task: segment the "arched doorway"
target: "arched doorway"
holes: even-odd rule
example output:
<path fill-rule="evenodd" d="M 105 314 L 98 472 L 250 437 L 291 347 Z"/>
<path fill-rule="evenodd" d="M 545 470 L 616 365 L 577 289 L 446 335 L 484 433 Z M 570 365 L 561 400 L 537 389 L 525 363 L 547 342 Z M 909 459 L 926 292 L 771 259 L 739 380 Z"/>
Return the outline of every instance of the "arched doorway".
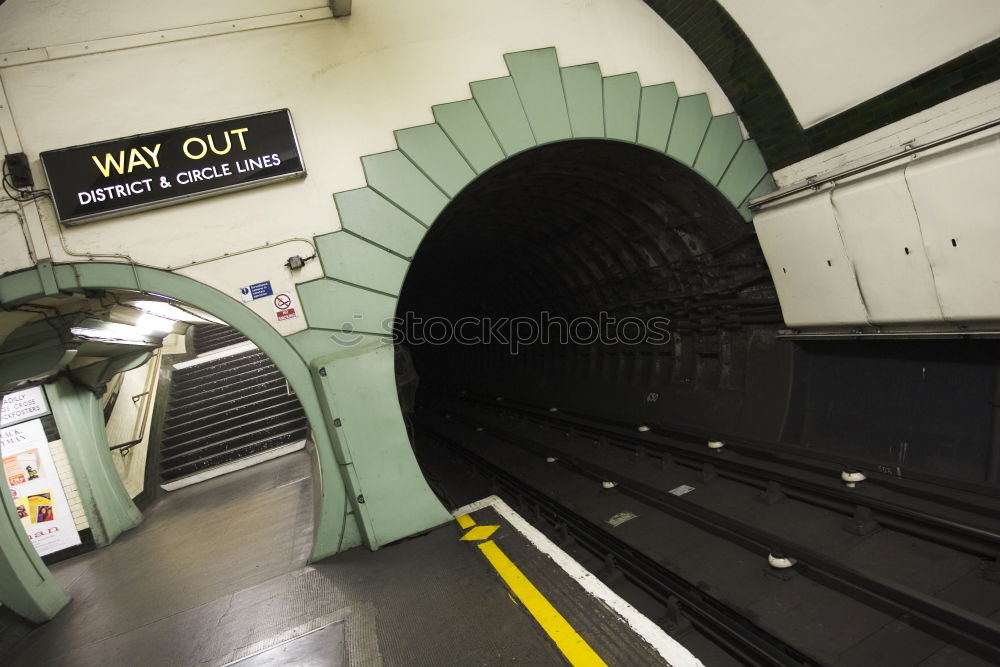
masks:
<path fill-rule="evenodd" d="M 96 262 L 83 264 L 47 266 L 0 277 L 0 296 L 7 308 L 49 295 L 81 293 L 103 290 L 125 290 L 183 302 L 211 314 L 235 328 L 254 343 L 274 362 L 298 396 L 308 419 L 314 442 L 313 471 L 314 536 L 311 559 L 317 560 L 340 550 L 351 537 L 345 530 L 348 501 L 337 458 L 337 440 L 329 429 L 308 366 L 296 350 L 269 325 L 254 313 L 223 293 L 186 277 L 147 267 Z M 16 517 L 10 515 L 9 532 L 4 538 L 6 560 L 26 590 L 5 592 L 5 601 L 29 618 L 40 620 L 55 613 L 65 600 L 24 536 Z"/>

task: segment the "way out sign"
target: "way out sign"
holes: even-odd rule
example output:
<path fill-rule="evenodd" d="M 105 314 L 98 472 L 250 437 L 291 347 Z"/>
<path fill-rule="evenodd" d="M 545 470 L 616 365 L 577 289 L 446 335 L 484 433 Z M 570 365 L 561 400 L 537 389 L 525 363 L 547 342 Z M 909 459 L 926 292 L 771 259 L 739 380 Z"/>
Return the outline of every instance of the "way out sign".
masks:
<path fill-rule="evenodd" d="M 278 321 L 282 321 L 296 318 L 297 314 L 294 306 L 292 297 L 286 293 L 281 293 L 274 296 L 273 303 L 276 317 Z"/>

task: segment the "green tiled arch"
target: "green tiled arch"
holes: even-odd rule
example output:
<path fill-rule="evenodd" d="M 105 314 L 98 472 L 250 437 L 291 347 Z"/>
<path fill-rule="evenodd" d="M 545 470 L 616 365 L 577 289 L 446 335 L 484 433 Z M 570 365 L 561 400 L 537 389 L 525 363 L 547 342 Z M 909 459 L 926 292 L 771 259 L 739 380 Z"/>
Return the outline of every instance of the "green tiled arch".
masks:
<path fill-rule="evenodd" d="M 706 93 L 680 97 L 673 82 L 642 87 L 637 73 L 603 76 L 597 62 L 560 68 L 554 47 L 505 54 L 508 76 L 470 83 L 471 99 L 433 106 L 433 124 L 398 130 L 395 134 L 398 150 L 362 157 L 368 187 L 334 194 L 343 230 L 316 238 L 326 278 L 300 286 L 300 295 L 310 320 L 319 317 L 324 328 L 336 329 L 349 323 L 354 330 L 388 335 L 365 310 L 374 300 L 379 318 L 394 305 L 408 266 L 424 233 L 451 200 L 480 174 L 510 156 L 546 143 L 583 138 L 598 138 L 633 143 L 655 150 L 693 169 L 722 193 L 748 222 L 751 218 L 748 200 L 776 189 L 755 141 L 744 139 L 739 119 L 732 113 L 713 117 Z M 332 294 L 352 302 L 331 307 Z"/>

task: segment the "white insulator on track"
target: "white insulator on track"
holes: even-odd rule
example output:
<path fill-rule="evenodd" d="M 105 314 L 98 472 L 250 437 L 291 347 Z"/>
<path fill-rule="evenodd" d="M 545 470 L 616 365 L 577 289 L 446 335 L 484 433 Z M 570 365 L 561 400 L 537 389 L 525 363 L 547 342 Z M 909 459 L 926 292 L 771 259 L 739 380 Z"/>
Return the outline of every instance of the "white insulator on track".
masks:
<path fill-rule="evenodd" d="M 495 400 L 498 401 L 503 401 L 503 397 L 501 396 L 497 396 Z"/>
<path fill-rule="evenodd" d="M 545 461 L 550 464 L 554 463 L 558 461 L 558 458 L 550 456 L 546 457 Z"/>
<path fill-rule="evenodd" d="M 855 488 L 857 484 L 866 480 L 867 478 L 862 472 L 854 470 L 846 470 L 841 473 L 841 478 L 845 483 L 848 488 Z"/>
<path fill-rule="evenodd" d="M 650 431 L 650 427 L 647 425 L 639 425 L 637 429 L 638 431 L 643 433 L 648 432 Z"/>
<path fill-rule="evenodd" d="M 708 448 L 716 450 L 723 448 L 726 444 L 722 441 L 715 440 L 709 441 L 707 443 Z"/>
<path fill-rule="evenodd" d="M 480 426 L 477 426 L 475 429 L 476 432 L 480 432 L 484 431 L 484 427 Z"/>
<path fill-rule="evenodd" d="M 619 484 L 617 482 L 609 481 L 603 481 L 602 484 L 602 488 L 607 490 L 610 489 L 616 488 Z"/>
<path fill-rule="evenodd" d="M 558 408 L 556 407 L 551 407 L 547 410 L 552 413 L 557 412 L 558 412 Z"/>
<path fill-rule="evenodd" d="M 450 414 L 445 414 L 444 417 L 446 419 L 451 419 L 452 417 L 452 415 Z"/>
<path fill-rule="evenodd" d="M 768 554 L 768 564 L 775 569 L 785 569 L 793 567 L 796 563 L 796 559 L 787 557 L 780 555 Z"/>

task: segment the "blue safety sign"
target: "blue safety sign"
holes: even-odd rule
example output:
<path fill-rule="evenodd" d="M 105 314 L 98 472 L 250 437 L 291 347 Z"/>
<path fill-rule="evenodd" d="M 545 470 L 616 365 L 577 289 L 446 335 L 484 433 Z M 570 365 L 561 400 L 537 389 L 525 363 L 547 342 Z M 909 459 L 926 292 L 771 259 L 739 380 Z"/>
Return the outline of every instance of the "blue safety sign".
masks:
<path fill-rule="evenodd" d="M 270 281 L 265 281 L 253 284 L 241 288 L 241 296 L 243 301 L 247 302 L 266 297 L 271 296 L 273 292 Z"/>

